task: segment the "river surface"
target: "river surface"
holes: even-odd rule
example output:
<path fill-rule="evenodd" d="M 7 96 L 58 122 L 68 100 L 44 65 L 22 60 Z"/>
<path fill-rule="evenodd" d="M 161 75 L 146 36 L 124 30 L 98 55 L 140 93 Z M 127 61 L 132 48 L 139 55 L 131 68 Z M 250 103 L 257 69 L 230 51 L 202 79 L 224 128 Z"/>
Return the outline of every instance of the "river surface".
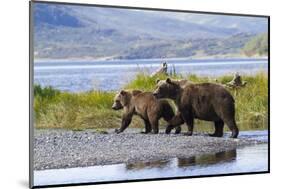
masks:
<path fill-rule="evenodd" d="M 42 62 L 35 62 L 34 67 L 34 83 L 44 86 L 50 86 L 64 91 L 77 92 L 93 90 L 100 90 L 105 91 L 118 90 L 132 80 L 133 80 L 137 73 L 142 72 L 150 74 L 156 71 L 160 67 L 163 60 L 151 59 L 147 60 L 125 60 L 103 61 L 86 62 L 86 61 L 81 62 L 77 61 L 73 62 L 58 62 L 54 61 Z M 176 72 L 185 75 L 192 74 L 196 74 L 200 76 L 207 76 L 214 77 L 227 74 L 231 74 L 232 75 L 237 72 L 241 74 L 254 74 L 261 71 L 268 71 L 268 59 L 227 59 L 205 60 L 175 59 L 164 60 L 168 63 L 168 73 L 170 73 L 174 68 Z"/>
<path fill-rule="evenodd" d="M 208 175 L 225 174 L 238 173 L 257 172 L 268 171 L 268 130 L 262 131 L 242 131 L 238 137 L 241 138 L 253 139 L 257 141 L 262 141 L 267 143 L 253 145 L 227 151 L 217 153 L 209 154 L 187 158 L 174 158 L 166 160 L 147 162 L 139 162 L 128 164 L 120 164 L 99 166 L 83 167 L 63 169 L 52 169 L 48 170 L 34 171 L 34 186 L 60 184 L 81 183 L 128 180 L 141 179 L 149 179 L 175 177 L 200 176 Z"/>

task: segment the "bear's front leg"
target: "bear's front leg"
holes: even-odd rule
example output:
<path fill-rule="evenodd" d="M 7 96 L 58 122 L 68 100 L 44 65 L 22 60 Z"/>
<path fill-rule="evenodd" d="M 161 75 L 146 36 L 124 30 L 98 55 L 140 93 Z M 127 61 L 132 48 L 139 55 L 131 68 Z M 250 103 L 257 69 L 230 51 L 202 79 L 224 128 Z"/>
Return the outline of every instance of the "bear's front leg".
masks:
<path fill-rule="evenodd" d="M 115 129 L 115 133 L 119 134 L 119 133 L 123 132 L 119 129 Z"/>
<path fill-rule="evenodd" d="M 192 114 L 191 111 L 184 111 L 182 114 L 182 116 L 185 122 L 186 123 L 188 128 L 188 132 L 186 134 L 187 136 L 191 136 L 193 133 L 194 119 Z"/>
<path fill-rule="evenodd" d="M 120 129 L 116 129 L 115 132 L 116 133 L 118 134 L 122 132 L 128 127 L 131 122 L 132 118 L 132 115 L 127 115 L 127 114 L 123 116 L 121 125 Z"/>

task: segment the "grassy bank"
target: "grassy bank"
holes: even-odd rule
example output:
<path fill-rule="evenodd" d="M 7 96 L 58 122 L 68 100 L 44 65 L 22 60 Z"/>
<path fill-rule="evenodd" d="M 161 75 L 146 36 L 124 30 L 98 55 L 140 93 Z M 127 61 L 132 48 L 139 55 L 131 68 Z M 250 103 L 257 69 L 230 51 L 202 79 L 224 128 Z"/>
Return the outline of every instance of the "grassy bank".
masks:
<path fill-rule="evenodd" d="M 121 111 L 113 111 L 111 108 L 113 102 L 114 92 L 108 92 L 94 91 L 79 93 L 62 92 L 49 87 L 45 88 L 41 88 L 40 86 L 35 86 L 34 91 L 35 128 L 63 128 L 75 130 L 109 128 L 119 128 L 121 121 Z M 242 76 L 243 80 L 247 80 L 247 86 L 238 90 L 230 89 L 229 90 L 234 96 L 236 103 L 236 118 L 238 125 L 241 130 L 246 130 L 267 129 L 268 125 L 268 80 L 267 73 L 259 73 L 252 76 Z M 154 77 L 150 77 L 146 73 L 141 73 L 136 76 L 137 77 L 123 88 L 129 89 L 140 89 L 146 91 L 153 91 L 155 88 L 155 83 L 156 79 L 166 79 L 165 75 Z M 215 82 L 215 78 L 201 77 L 194 75 L 189 75 L 187 76 L 171 73 L 169 77 L 176 79 L 187 79 L 194 82 Z M 196 125 L 195 130 L 200 131 L 212 131 L 214 127 L 208 126 L 210 123 L 202 121 L 196 121 Z M 218 77 L 216 82 L 224 84 L 232 80 L 233 76 L 231 75 Z M 143 124 L 140 119 L 135 116 L 131 127 L 138 127 L 143 128 Z M 161 122 L 162 126 L 166 124 Z"/>

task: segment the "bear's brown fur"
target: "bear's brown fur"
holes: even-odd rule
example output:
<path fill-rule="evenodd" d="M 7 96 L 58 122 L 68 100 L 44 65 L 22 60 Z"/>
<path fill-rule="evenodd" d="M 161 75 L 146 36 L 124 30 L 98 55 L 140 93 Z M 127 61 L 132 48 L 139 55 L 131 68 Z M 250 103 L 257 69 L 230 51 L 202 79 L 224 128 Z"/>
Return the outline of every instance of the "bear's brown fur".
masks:
<path fill-rule="evenodd" d="M 236 124 L 235 119 L 235 102 L 231 94 L 222 86 L 217 84 L 209 83 L 204 83 L 196 84 L 190 83 L 185 85 L 181 85 L 180 81 L 175 81 L 168 78 L 166 81 L 159 81 L 157 84 L 157 88 L 153 94 L 158 98 L 169 98 L 174 100 L 178 108 L 179 113 L 171 120 L 167 129 L 168 133 L 172 128 L 181 124 L 186 123 L 188 127 L 188 135 L 192 135 L 193 131 L 193 126 L 194 118 L 207 121 L 213 121 L 215 124 L 215 130 L 214 134 L 209 135 L 219 137 L 223 136 L 223 131 L 224 123 L 227 124 L 232 133 L 231 138 L 237 138 L 239 131 Z"/>
<path fill-rule="evenodd" d="M 114 97 L 114 103 L 112 109 L 116 110 L 123 109 L 124 111 L 122 118 L 122 121 L 120 129 L 116 129 L 116 133 L 122 132 L 128 127 L 131 122 L 133 115 L 137 115 L 141 117 L 145 124 L 145 133 L 150 133 L 151 131 L 155 134 L 159 132 L 158 122 L 161 117 L 168 122 L 174 117 L 174 113 L 172 108 L 170 104 L 169 104 L 167 100 L 157 100 L 151 92 L 143 92 L 138 90 L 128 91 L 123 90 Z M 180 127 L 176 127 L 176 133 L 180 133 L 181 129 Z"/>

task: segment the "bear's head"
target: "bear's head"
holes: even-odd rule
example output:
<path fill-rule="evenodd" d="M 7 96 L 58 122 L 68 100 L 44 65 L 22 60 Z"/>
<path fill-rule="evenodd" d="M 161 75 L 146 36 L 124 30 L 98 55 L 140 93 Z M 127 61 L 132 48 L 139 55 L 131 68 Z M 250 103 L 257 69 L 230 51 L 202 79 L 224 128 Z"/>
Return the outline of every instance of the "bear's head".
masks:
<path fill-rule="evenodd" d="M 153 93 L 153 95 L 157 98 L 165 98 L 176 99 L 179 91 L 180 90 L 180 86 L 178 82 L 176 81 L 174 81 L 169 78 L 165 79 L 167 80 L 157 80 L 157 85 L 156 89 Z"/>
<path fill-rule="evenodd" d="M 114 102 L 112 106 L 113 111 L 114 110 L 118 110 L 123 109 L 123 107 L 127 105 L 128 103 L 129 92 L 128 92 L 124 90 L 121 91 L 117 94 L 116 94 L 114 98 Z"/>

